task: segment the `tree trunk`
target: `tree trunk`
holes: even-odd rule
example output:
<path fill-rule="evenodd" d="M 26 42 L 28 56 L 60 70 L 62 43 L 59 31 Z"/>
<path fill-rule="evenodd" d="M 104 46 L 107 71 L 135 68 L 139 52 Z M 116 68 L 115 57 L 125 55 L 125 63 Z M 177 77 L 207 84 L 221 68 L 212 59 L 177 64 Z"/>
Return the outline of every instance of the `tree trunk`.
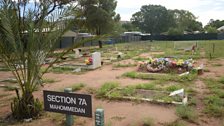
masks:
<path fill-rule="evenodd" d="M 101 35 L 101 30 L 99 26 L 96 31 L 97 36 L 98 35 Z M 99 48 L 102 48 L 102 41 L 100 40 L 98 41 L 99 45 Z"/>
<path fill-rule="evenodd" d="M 153 36 L 154 38 L 153 33 L 151 33 L 150 42 L 154 41 L 153 40 Z"/>
<path fill-rule="evenodd" d="M 99 48 L 102 48 L 102 42 L 103 41 L 99 40 Z"/>
<path fill-rule="evenodd" d="M 42 106 L 41 102 L 37 99 L 34 99 L 32 92 L 27 91 L 23 93 L 21 97 L 19 94 L 19 92 L 17 88 L 16 91 L 17 97 L 15 98 L 14 99 L 12 103 L 11 104 L 12 115 L 14 119 L 20 120 L 32 118 L 37 118 L 41 113 L 43 109 Z"/>

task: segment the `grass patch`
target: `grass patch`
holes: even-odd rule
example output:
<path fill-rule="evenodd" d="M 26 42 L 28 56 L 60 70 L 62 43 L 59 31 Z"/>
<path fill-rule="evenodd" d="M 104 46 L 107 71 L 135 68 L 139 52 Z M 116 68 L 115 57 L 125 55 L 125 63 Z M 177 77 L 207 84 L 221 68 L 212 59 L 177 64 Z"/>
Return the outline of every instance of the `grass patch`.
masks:
<path fill-rule="evenodd" d="M 148 58 L 136 57 L 137 58 L 132 58 L 133 60 L 140 61 L 144 61 L 148 60 Z"/>
<path fill-rule="evenodd" d="M 1 66 L 0 69 L 0 71 L 10 71 L 10 69 L 6 67 Z"/>
<path fill-rule="evenodd" d="M 15 86 L 11 86 L 5 85 L 6 86 L 1 86 L 3 87 L 5 91 L 13 91 L 17 89 L 19 89 L 19 88 Z"/>
<path fill-rule="evenodd" d="M 76 91 L 80 90 L 85 87 L 85 84 L 81 83 L 77 83 L 79 84 L 75 84 L 71 87 L 73 92 Z"/>
<path fill-rule="evenodd" d="M 55 79 L 44 78 L 43 81 L 43 83 L 47 84 L 51 84 L 57 82 Z"/>
<path fill-rule="evenodd" d="M 223 117 L 224 115 L 224 99 L 218 98 L 220 97 L 213 95 L 209 95 L 211 96 L 207 96 L 204 100 L 204 102 L 206 106 L 204 110 L 205 113 L 215 117 Z"/>
<path fill-rule="evenodd" d="M 136 64 L 123 64 L 119 63 L 112 66 L 118 68 L 127 67 L 133 67 L 138 65 Z"/>
<path fill-rule="evenodd" d="M 208 69 L 204 69 L 204 72 L 212 72 Z"/>
<path fill-rule="evenodd" d="M 75 68 L 67 67 L 54 67 L 49 71 L 57 74 L 66 73 L 68 73 L 73 71 L 74 69 Z"/>
<path fill-rule="evenodd" d="M 165 126 L 186 126 L 186 125 L 183 121 L 179 120 L 177 120 L 175 121 L 170 123 L 166 123 Z"/>
<path fill-rule="evenodd" d="M 220 83 L 224 84 L 224 77 L 220 77 L 218 81 Z"/>
<path fill-rule="evenodd" d="M 209 78 L 211 79 L 205 79 L 203 80 L 204 82 L 210 90 L 211 92 L 212 93 L 208 96 L 204 98 L 204 102 L 206 106 L 204 110 L 205 113 L 211 116 L 218 117 L 224 117 L 224 89 L 223 91 L 224 87 L 224 78 L 222 77 L 216 80 L 214 79 Z"/>
<path fill-rule="evenodd" d="M 187 121 L 192 122 L 196 122 L 196 121 L 198 117 L 198 115 L 197 115 L 195 110 L 191 107 L 183 105 L 179 106 L 176 108 L 176 114 L 181 118 Z"/>
<path fill-rule="evenodd" d="M 86 90 L 89 94 L 95 94 L 97 91 L 97 89 L 91 87 L 87 87 Z"/>
<path fill-rule="evenodd" d="M 151 118 L 145 118 L 143 121 L 143 125 L 141 126 L 154 126 L 155 124 L 153 119 Z"/>
<path fill-rule="evenodd" d="M 217 67 L 224 66 L 222 64 L 218 63 L 216 64 L 212 64 L 213 67 Z"/>
<path fill-rule="evenodd" d="M 167 87 L 166 86 L 166 91 L 172 92 L 183 88 L 179 85 L 172 85 Z"/>
<path fill-rule="evenodd" d="M 100 98 L 106 97 L 107 93 L 116 88 L 119 86 L 119 83 L 115 82 L 105 82 L 107 83 L 103 84 L 99 90 L 97 90 L 96 95 L 99 99 Z M 117 94 L 112 94 L 115 95 Z"/>
<path fill-rule="evenodd" d="M 17 83 L 17 80 L 13 78 L 9 78 L 1 81 L 2 82 L 13 83 Z"/>
<path fill-rule="evenodd" d="M 152 80 L 162 80 L 167 81 L 182 82 L 189 82 L 195 80 L 197 76 L 196 74 L 191 74 L 184 76 L 180 76 L 176 74 L 150 74 L 146 73 L 130 72 L 126 72 L 128 73 L 124 73 L 122 76 L 131 78 L 136 79 Z"/>
<path fill-rule="evenodd" d="M 0 94 L 0 98 L 6 97 L 10 95 L 11 94 Z"/>
<path fill-rule="evenodd" d="M 155 84 L 151 83 L 147 83 L 143 84 L 140 84 L 135 86 L 136 89 L 140 89 L 149 90 L 154 90 L 158 89 Z"/>

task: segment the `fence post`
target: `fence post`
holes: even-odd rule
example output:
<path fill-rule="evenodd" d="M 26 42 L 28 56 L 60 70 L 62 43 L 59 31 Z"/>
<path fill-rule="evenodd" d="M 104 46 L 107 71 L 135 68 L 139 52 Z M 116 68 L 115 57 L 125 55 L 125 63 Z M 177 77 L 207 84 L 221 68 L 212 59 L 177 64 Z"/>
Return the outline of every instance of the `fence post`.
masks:
<path fill-rule="evenodd" d="M 104 110 L 102 109 L 96 109 L 95 116 L 95 126 L 104 126 Z"/>
<path fill-rule="evenodd" d="M 65 121 L 66 125 L 67 126 L 72 126 L 74 123 L 73 115 L 70 115 L 66 114 L 66 123 Z M 66 93 L 71 93 L 72 91 L 72 89 L 70 88 L 65 88 L 64 91 Z"/>

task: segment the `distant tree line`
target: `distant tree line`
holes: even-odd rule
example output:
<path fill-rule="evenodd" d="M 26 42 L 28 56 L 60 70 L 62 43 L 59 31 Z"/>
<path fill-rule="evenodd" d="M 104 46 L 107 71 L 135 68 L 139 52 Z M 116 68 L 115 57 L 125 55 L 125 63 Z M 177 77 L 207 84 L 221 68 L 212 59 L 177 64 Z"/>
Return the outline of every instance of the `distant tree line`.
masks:
<path fill-rule="evenodd" d="M 190 11 L 184 10 L 180 10 L 176 9 L 174 10 L 170 10 L 160 5 L 145 5 L 141 7 L 140 11 L 137 12 L 132 15 L 131 22 L 125 23 L 121 27 L 127 31 L 140 31 L 144 33 L 149 33 L 152 35 L 162 34 L 173 35 L 181 35 L 185 33 L 193 33 L 197 32 L 204 33 L 218 33 L 217 29 L 222 26 L 224 25 L 224 21 L 216 20 L 211 19 L 209 23 L 203 28 L 202 23 L 198 21 L 197 22 L 197 17 L 192 13 Z"/>

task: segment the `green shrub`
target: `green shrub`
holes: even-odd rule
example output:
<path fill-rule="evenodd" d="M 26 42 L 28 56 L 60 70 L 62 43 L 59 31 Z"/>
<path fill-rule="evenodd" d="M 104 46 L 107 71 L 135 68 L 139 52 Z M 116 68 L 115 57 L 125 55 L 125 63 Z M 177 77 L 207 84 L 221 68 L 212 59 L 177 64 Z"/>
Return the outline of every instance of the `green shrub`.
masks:
<path fill-rule="evenodd" d="M 195 122 L 198 117 L 198 116 L 193 108 L 188 106 L 182 105 L 180 107 L 179 105 L 176 109 L 176 112 L 179 117 L 183 119 L 191 122 Z"/>

